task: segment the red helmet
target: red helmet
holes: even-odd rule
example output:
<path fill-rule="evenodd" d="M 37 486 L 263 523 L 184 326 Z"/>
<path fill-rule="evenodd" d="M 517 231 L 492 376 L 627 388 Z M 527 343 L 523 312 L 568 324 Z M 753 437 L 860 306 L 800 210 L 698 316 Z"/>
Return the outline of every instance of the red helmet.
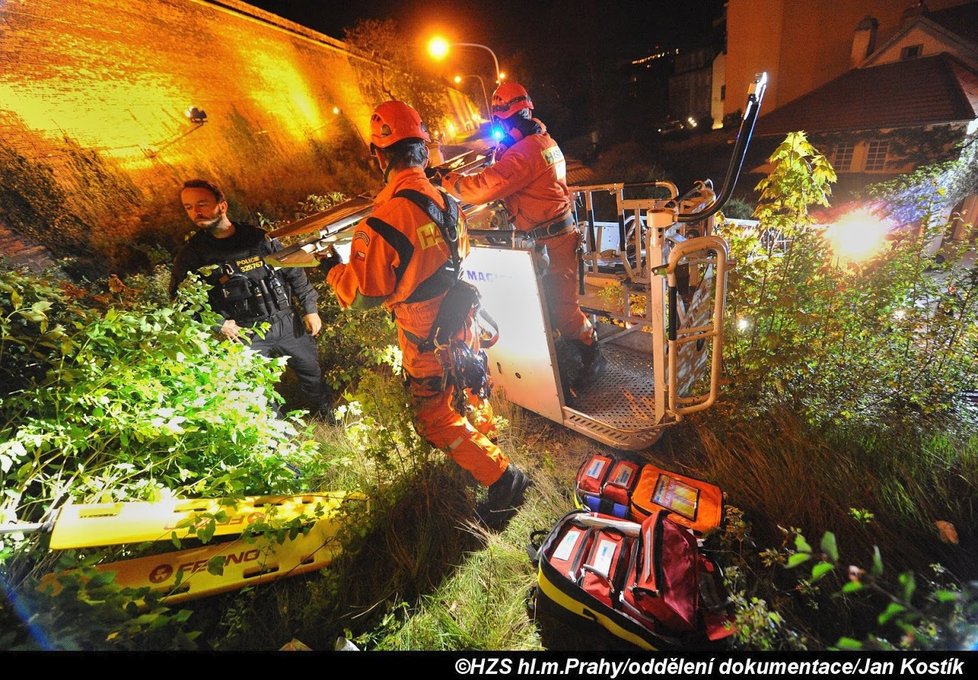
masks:
<path fill-rule="evenodd" d="M 492 115 L 497 118 L 506 119 L 523 109 L 534 109 L 526 88 L 516 83 L 508 82 L 501 84 L 492 94 Z"/>
<path fill-rule="evenodd" d="M 371 117 L 370 123 L 371 131 L 371 145 L 384 149 L 404 139 L 419 139 L 427 142 L 431 141 L 427 128 L 416 110 L 404 102 L 393 100 L 383 103 L 376 107 Z"/>

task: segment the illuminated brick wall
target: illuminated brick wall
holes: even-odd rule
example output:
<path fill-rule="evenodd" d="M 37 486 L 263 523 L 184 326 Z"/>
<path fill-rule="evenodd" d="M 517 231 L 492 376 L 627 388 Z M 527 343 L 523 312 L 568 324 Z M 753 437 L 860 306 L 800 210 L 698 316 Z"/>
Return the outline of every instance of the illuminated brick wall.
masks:
<path fill-rule="evenodd" d="M 225 186 L 237 217 L 255 211 L 281 216 L 308 194 L 337 190 L 360 193 L 377 180 L 366 171 L 364 137 L 373 102 L 362 89 L 363 75 L 377 68 L 369 60 L 353 55 L 338 41 L 233 0 L 0 0 L 0 223 L 50 246 L 59 255 L 89 251 L 107 254 L 114 265 L 137 262 L 144 244 L 159 242 L 172 248 L 177 236 L 192 228 L 177 204 L 177 191 L 184 179 L 201 175 Z M 207 123 L 195 126 L 183 113 L 191 105 L 206 111 Z"/>

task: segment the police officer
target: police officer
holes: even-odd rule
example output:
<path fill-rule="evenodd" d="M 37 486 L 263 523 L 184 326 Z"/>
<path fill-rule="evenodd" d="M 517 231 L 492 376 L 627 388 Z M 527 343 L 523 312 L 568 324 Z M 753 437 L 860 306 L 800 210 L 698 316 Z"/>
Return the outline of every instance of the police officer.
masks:
<path fill-rule="evenodd" d="M 494 435 L 491 408 L 485 398 L 486 363 L 483 355 L 479 362 L 479 337 L 474 318 L 476 300 L 468 283 L 459 281 L 461 260 L 470 250 L 463 216 L 454 200 L 434 187 L 425 176 L 431 138 L 417 111 L 402 101 L 387 101 L 376 108 L 371 118 L 371 151 L 385 176 L 386 186 L 376 197 L 371 214 L 355 227 L 348 264 L 334 253 L 319 265 L 344 308 L 366 308 L 381 305 L 394 316 L 418 432 L 433 445 L 441 449 L 489 490 L 485 501 L 477 510 L 489 528 L 500 528 L 522 502 L 530 480 L 488 437 Z M 445 331 L 445 337 L 438 338 L 438 329 Z"/>
<path fill-rule="evenodd" d="M 251 348 L 268 357 L 288 356 L 288 364 L 296 373 L 313 410 L 318 411 L 325 406 L 326 397 L 314 338 L 322 327 L 317 306 L 318 294 L 308 281 L 304 272 L 298 268 L 273 269 L 264 263 L 262 257 L 281 248 L 279 241 L 268 239 L 264 231 L 251 225 L 229 221 L 227 216 L 228 204 L 220 188 L 203 179 L 193 179 L 184 183 L 181 193 L 182 206 L 199 230 L 186 243 L 175 259 L 169 289 L 172 298 L 188 272 L 197 271 L 212 287 L 208 294 L 212 309 L 225 318 L 219 330 L 229 340 L 248 339 Z M 263 322 L 271 323 L 264 338 L 247 330 Z M 297 298 L 303 310 L 302 323 L 297 320 L 292 304 L 293 296 Z"/>
<path fill-rule="evenodd" d="M 502 199 L 517 229 L 547 250 L 549 266 L 542 279 L 552 324 L 580 353 L 583 368 L 574 386 L 579 388 L 603 372 L 607 362 L 600 352 L 595 329 L 580 309 L 577 298 L 579 234 L 571 214 L 571 198 L 566 182 L 566 167 L 563 154 L 541 121 L 530 117 L 533 104 L 526 89 L 517 83 L 509 82 L 499 86 L 492 95 L 492 114 L 494 122 L 507 131 L 496 151 L 496 162 L 482 171 L 467 175 L 448 173 L 442 184 L 452 194 L 468 203 L 481 204 Z"/>

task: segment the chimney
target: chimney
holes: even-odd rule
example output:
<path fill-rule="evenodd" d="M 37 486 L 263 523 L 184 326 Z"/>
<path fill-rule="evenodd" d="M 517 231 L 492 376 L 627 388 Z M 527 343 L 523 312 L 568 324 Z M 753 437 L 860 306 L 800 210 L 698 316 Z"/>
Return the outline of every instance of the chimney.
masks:
<path fill-rule="evenodd" d="M 901 28 L 907 25 L 912 21 L 919 16 L 927 14 L 928 10 L 924 0 L 918 0 L 902 12 L 901 20 Z"/>
<path fill-rule="evenodd" d="M 858 23 L 854 31 L 851 54 L 851 67 L 856 68 L 874 51 L 878 26 L 878 22 L 874 17 L 867 15 Z"/>

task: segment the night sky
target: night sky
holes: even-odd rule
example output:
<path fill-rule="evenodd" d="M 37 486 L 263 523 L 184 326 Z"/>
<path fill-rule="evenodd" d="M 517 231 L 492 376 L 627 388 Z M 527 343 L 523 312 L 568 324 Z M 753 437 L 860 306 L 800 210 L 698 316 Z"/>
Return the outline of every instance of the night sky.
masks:
<path fill-rule="evenodd" d="M 608 144 L 635 138 L 650 142 L 650 131 L 667 118 L 668 101 L 666 83 L 671 72 L 671 59 L 661 60 L 653 71 L 643 71 L 645 83 L 637 87 L 629 80 L 634 69 L 628 68 L 630 61 L 667 49 L 718 45 L 722 30 L 723 0 L 680 2 L 669 0 L 354 0 L 350 3 L 331 0 L 253 0 L 251 4 L 341 40 L 345 30 L 363 19 L 394 19 L 403 38 L 414 44 L 419 65 L 437 79 L 447 80 L 457 73 L 482 77 L 488 93 L 492 93 L 492 59 L 483 49 L 457 48 L 438 65 L 426 55 L 425 44 L 436 33 L 452 42 L 481 44 L 493 49 L 510 80 L 524 84 L 530 90 L 538 113 L 558 139 L 569 140 L 586 136 L 598 128 Z M 476 81 L 468 80 L 461 88 L 476 100 L 482 99 Z"/>
<path fill-rule="evenodd" d="M 697 2 L 676 2 L 672 0 L 404 0 L 397 2 L 390 0 L 251 0 L 251 4 L 337 38 L 343 38 L 343 29 L 352 26 L 359 19 L 394 19 L 405 36 L 416 36 L 420 43 L 433 33 L 441 31 L 452 41 L 484 44 L 495 50 L 501 61 L 519 50 L 531 55 L 539 51 L 573 51 L 586 43 L 626 58 L 650 52 L 657 46 L 681 47 L 698 43 L 709 33 L 712 21 L 722 13 L 723 0 L 701 0 Z"/>

